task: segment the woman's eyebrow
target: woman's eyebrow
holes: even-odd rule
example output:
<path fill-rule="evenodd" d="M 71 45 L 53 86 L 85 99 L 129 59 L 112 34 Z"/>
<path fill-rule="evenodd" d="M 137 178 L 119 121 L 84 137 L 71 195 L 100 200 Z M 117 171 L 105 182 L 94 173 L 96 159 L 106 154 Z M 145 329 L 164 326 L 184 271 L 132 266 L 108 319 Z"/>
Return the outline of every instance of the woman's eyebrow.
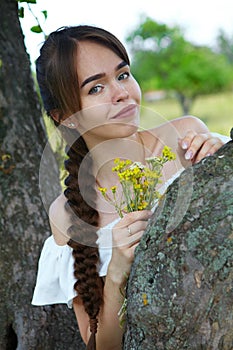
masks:
<path fill-rule="evenodd" d="M 103 78 L 106 74 L 104 73 L 99 73 L 89 77 L 82 82 L 81 87 L 82 88 L 87 84 L 93 81 Z M 127 62 L 123 61 L 121 62 L 116 66 L 115 71 L 117 71 L 123 67 L 128 65 Z"/>
<path fill-rule="evenodd" d="M 93 81 L 100 79 L 105 76 L 105 73 L 98 73 L 100 74 L 96 74 L 92 76 L 91 76 L 84 80 L 82 84 L 81 83 L 81 88 L 82 88 L 87 84 Z"/>
<path fill-rule="evenodd" d="M 119 63 L 115 69 L 116 71 L 128 65 L 128 63 L 124 61 L 123 60 L 120 64 Z"/>

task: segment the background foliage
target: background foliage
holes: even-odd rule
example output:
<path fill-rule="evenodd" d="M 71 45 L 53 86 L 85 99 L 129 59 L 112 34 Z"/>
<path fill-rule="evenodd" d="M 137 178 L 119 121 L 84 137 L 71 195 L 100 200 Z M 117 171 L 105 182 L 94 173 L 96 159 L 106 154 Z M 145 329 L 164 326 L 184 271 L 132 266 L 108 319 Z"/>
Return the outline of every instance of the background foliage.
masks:
<path fill-rule="evenodd" d="M 229 38 L 221 31 L 217 41 L 218 45 L 215 49 L 204 46 L 197 46 L 186 40 L 179 26 L 169 27 L 165 24 L 158 23 L 148 17 L 142 17 L 140 22 L 127 38 L 128 43 L 132 54 L 132 71 L 144 91 L 161 89 L 172 95 L 177 99 L 181 106 L 183 114 L 188 114 L 195 100 L 200 96 L 223 91 L 232 91 L 233 87 L 233 74 L 232 45 L 233 39 Z"/>

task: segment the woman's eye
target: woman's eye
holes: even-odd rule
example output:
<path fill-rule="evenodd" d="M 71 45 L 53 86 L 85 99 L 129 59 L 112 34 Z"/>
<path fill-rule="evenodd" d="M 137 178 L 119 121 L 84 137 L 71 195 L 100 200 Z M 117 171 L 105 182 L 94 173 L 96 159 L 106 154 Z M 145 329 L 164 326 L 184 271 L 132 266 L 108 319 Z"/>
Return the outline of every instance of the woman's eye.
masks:
<path fill-rule="evenodd" d="M 95 94 L 99 92 L 100 92 L 103 87 L 102 85 L 97 85 L 95 86 L 89 90 L 89 94 L 92 95 L 90 94 Z"/>
<path fill-rule="evenodd" d="M 118 77 L 118 80 L 122 80 L 127 79 L 130 75 L 130 73 L 128 72 L 123 72 L 125 73 L 121 73 Z"/>

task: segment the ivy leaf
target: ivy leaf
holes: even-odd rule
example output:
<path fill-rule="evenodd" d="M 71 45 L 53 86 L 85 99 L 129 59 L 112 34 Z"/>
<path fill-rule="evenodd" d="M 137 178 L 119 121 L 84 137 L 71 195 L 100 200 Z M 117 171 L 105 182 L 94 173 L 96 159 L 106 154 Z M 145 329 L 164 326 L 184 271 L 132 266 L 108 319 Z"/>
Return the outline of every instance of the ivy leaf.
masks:
<path fill-rule="evenodd" d="M 30 30 L 35 33 L 42 33 L 43 32 L 41 26 L 39 25 L 38 25 L 31 27 L 31 29 Z"/>
<path fill-rule="evenodd" d="M 48 14 L 47 16 L 47 11 L 45 10 L 43 11 L 41 11 L 44 16 L 44 17 L 46 21 Z"/>
<path fill-rule="evenodd" d="M 24 7 L 20 7 L 18 10 L 18 14 L 19 18 L 24 18 Z"/>
<path fill-rule="evenodd" d="M 37 0 L 18 0 L 18 2 L 22 3 L 23 2 L 27 3 L 36 4 L 37 2 Z"/>

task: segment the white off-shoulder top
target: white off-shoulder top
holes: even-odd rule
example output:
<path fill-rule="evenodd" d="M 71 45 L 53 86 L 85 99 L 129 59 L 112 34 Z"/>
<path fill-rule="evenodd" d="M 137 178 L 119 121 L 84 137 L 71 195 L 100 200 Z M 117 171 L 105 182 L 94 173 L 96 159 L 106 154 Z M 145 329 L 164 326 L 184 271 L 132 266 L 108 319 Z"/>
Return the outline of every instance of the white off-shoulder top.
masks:
<path fill-rule="evenodd" d="M 73 287 L 75 282 L 74 274 L 74 259 L 72 255 L 72 248 L 67 245 L 60 246 L 56 244 L 53 236 L 49 236 L 45 241 L 42 249 L 38 265 L 38 270 L 36 284 L 32 300 L 32 305 L 40 306 L 42 305 L 63 304 L 63 303 L 67 304 L 69 308 L 72 308 L 72 303 L 73 299 L 77 294 Z M 98 238 L 97 243 L 99 247 L 100 262 L 98 267 L 99 275 L 101 276 L 106 276 L 108 267 L 112 254 L 112 227 L 121 219 L 117 217 L 117 219 L 97 231 Z"/>
<path fill-rule="evenodd" d="M 61 246 L 57 245 L 52 235 L 44 242 L 38 265 L 38 271 L 36 283 L 32 300 L 32 304 L 37 306 L 46 305 L 58 304 L 62 303 L 67 304 L 69 308 L 72 308 L 72 303 L 73 299 L 77 294 L 73 287 L 75 282 L 75 279 L 73 274 L 74 270 L 74 259 L 72 255 L 72 248 L 67 245 Z M 97 243 L 99 246 L 100 262 L 98 268 L 100 276 L 106 276 L 108 267 L 112 254 L 112 228 L 121 219 L 119 218 L 97 231 L 98 238 Z M 167 187 L 181 174 L 184 169 L 181 169 L 160 188 L 159 192 L 164 193 Z M 227 142 L 231 138 L 215 133 L 215 136 L 221 138 L 223 142 Z"/>

